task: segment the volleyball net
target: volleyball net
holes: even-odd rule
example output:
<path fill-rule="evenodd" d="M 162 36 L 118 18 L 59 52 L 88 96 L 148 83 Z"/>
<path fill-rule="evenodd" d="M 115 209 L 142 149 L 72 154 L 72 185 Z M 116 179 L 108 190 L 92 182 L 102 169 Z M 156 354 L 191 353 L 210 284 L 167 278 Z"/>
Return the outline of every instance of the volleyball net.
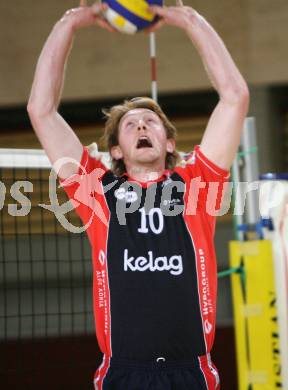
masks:
<path fill-rule="evenodd" d="M 96 344 L 92 300 L 92 270 L 90 246 L 85 233 L 73 234 L 61 225 L 52 211 L 42 206 L 51 204 L 49 192 L 49 179 L 51 166 L 42 150 L 2 150 L 0 152 L 0 284 L 0 351 L 2 364 L 0 368 L 1 386 L 11 390 L 22 384 L 24 388 L 53 386 L 53 377 L 57 375 L 58 388 L 65 388 L 65 375 L 74 370 L 75 386 L 86 381 L 87 389 L 100 354 Z M 82 224 L 73 211 L 65 213 L 66 220 L 76 227 Z M 56 193 L 60 204 L 67 202 L 66 194 L 56 186 Z M 82 371 L 82 379 L 78 378 Z M 82 360 L 77 359 L 78 353 Z"/>

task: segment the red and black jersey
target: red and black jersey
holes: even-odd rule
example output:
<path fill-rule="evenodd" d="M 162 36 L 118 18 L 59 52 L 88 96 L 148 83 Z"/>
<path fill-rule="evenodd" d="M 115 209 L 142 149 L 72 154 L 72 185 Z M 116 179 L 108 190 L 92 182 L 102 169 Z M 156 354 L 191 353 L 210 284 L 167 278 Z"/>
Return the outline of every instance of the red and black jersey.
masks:
<path fill-rule="evenodd" d="M 215 227 L 215 210 L 219 209 L 223 185 L 230 173 L 221 169 L 207 159 L 197 146 L 186 162 L 185 166 L 176 168 L 172 171 L 167 171 L 156 181 L 140 183 L 125 175 L 118 177 L 96 160 L 84 149 L 79 176 L 68 179 L 64 187 L 87 229 L 93 252 L 93 288 L 94 310 L 97 338 L 101 350 L 106 356 L 141 361 L 155 360 L 158 356 L 173 360 L 187 360 L 192 356 L 204 355 L 210 351 L 214 338 L 216 307 L 217 277 L 216 262 L 213 239 Z M 98 370 L 105 369 L 105 362 Z"/>

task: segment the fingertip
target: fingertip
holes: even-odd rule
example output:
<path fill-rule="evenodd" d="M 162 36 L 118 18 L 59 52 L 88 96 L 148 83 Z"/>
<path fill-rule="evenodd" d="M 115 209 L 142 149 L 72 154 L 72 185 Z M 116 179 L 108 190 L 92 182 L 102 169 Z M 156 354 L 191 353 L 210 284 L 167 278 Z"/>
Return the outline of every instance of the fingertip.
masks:
<path fill-rule="evenodd" d="M 152 11 L 154 10 L 158 10 L 157 9 L 161 8 L 161 7 L 154 5 L 150 5 L 149 4 L 148 9 Z"/>
<path fill-rule="evenodd" d="M 164 24 L 163 22 L 159 23 L 160 22 L 156 23 L 157 24 L 150 26 L 152 27 L 149 27 L 142 31 L 145 32 L 147 34 L 154 32 L 157 32 Z"/>
<path fill-rule="evenodd" d="M 95 3 L 90 7 L 93 9 L 93 10 L 97 12 L 101 10 L 107 10 L 108 6 L 108 4 L 103 2 L 99 3 L 99 2 Z"/>

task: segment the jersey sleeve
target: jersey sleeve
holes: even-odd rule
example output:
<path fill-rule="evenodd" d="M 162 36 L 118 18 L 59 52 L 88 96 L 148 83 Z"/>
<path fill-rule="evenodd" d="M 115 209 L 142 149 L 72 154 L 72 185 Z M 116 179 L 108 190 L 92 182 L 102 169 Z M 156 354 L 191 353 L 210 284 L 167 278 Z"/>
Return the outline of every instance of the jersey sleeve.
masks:
<path fill-rule="evenodd" d="M 230 172 L 219 167 L 207 158 L 201 150 L 199 146 L 196 146 L 193 152 L 187 155 L 185 158 L 184 166 L 181 168 L 179 173 L 184 177 L 188 191 L 188 197 L 193 198 L 193 202 L 198 204 L 193 208 L 196 210 L 205 212 L 208 216 L 215 217 L 220 208 L 223 195 L 226 187 L 225 184 L 229 180 Z"/>
<path fill-rule="evenodd" d="M 91 219 L 95 213 L 99 215 L 100 210 L 96 209 L 100 202 L 96 200 L 103 194 L 101 182 L 101 178 L 107 171 L 107 169 L 101 161 L 90 156 L 87 149 L 83 147 L 82 157 L 79 165 L 78 172 L 65 180 L 59 178 L 60 184 L 64 189 L 74 207 L 76 212 L 82 220 L 83 224 L 87 226 L 91 224 Z"/>

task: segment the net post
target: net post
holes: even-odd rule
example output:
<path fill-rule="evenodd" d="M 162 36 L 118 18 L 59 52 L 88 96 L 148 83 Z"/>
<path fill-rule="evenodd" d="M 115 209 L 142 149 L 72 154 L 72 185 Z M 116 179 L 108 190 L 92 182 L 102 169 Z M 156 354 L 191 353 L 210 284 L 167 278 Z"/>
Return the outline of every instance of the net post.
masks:
<path fill-rule="evenodd" d="M 151 95 L 152 99 L 156 102 L 158 101 L 158 88 L 157 84 L 156 67 L 156 41 L 155 32 L 150 32 L 149 35 L 150 58 L 151 70 Z"/>

